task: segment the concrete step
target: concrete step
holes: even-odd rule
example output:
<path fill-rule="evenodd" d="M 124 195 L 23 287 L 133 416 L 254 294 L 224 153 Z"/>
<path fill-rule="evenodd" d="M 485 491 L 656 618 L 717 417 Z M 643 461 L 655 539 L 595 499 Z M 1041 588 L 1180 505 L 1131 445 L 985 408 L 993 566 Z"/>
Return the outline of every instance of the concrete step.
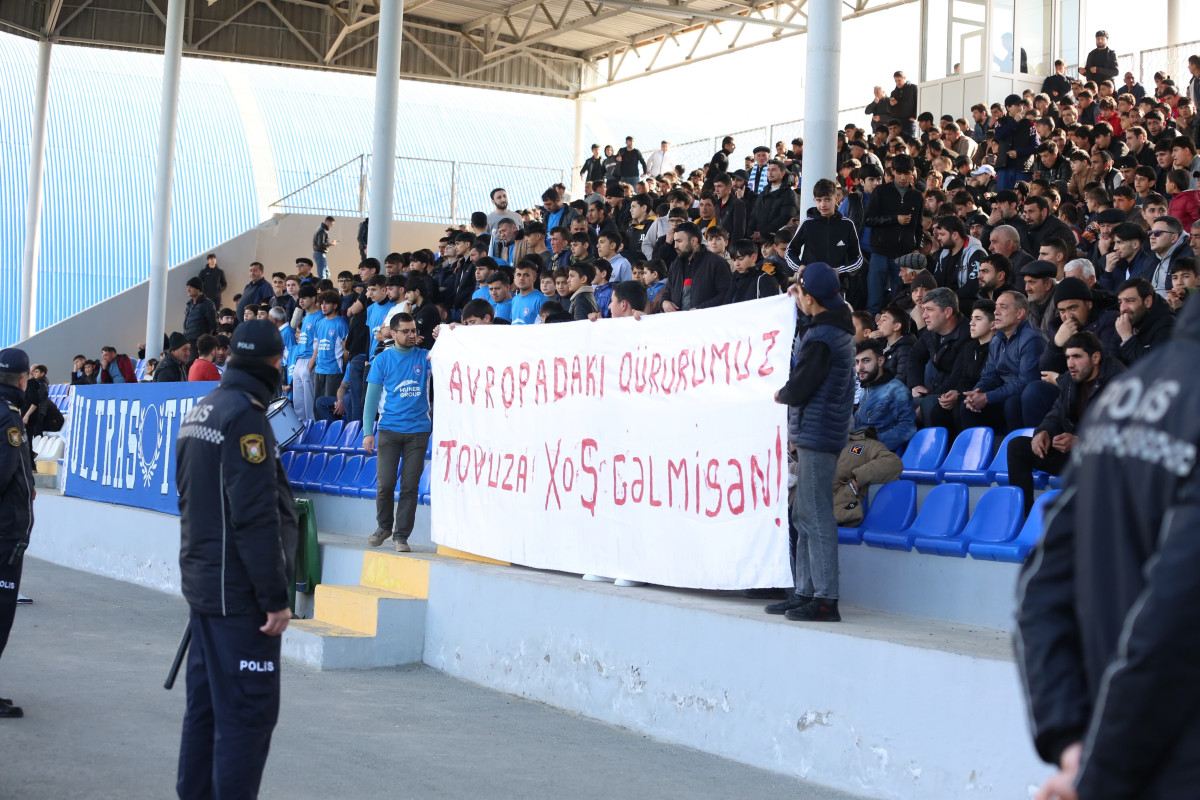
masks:
<path fill-rule="evenodd" d="M 314 620 L 293 620 L 283 635 L 282 648 L 283 658 L 319 670 L 383 667 L 420 662 L 422 649 L 404 648 L 403 640 L 368 636 L 360 632 Z"/>
<path fill-rule="evenodd" d="M 414 604 L 424 606 L 424 599 L 369 586 L 341 586 L 320 584 L 316 586 L 314 616 L 316 620 L 371 636 L 397 627 L 404 628 L 411 626 L 411 614 L 407 613 L 407 606 Z"/>
<path fill-rule="evenodd" d="M 429 575 L 430 563 L 427 557 L 419 555 L 406 555 L 375 551 L 364 552 L 360 584 L 367 587 L 372 587 L 427 600 L 429 591 Z"/>

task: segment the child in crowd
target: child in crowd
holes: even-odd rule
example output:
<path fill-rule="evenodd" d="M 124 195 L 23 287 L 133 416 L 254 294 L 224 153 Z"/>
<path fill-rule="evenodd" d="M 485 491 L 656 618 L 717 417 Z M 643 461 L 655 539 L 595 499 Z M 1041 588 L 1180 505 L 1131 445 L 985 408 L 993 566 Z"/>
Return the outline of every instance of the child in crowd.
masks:
<path fill-rule="evenodd" d="M 569 312 L 574 320 L 591 319 L 593 314 L 599 316 L 600 310 L 595 298 L 592 282 L 596 274 L 596 269 L 593 264 L 586 262 L 572 263 L 568 270 L 568 290 L 570 294 L 570 301 Z"/>
<path fill-rule="evenodd" d="M 613 286 L 610 282 L 612 267 L 606 259 L 599 258 L 594 262 L 595 276 L 591 282 L 596 303 L 602 316 L 606 318 L 610 317 L 609 307 L 613 292 Z"/>
<path fill-rule="evenodd" d="M 556 285 L 555 270 L 551 269 L 547 269 L 541 273 L 539 280 L 541 292 L 548 298 L 553 298 L 557 295 Z"/>
<path fill-rule="evenodd" d="M 655 259 L 647 262 L 643 266 L 643 282 L 647 289 L 647 303 L 654 301 L 666 287 L 667 267 L 662 260 Z"/>
<path fill-rule="evenodd" d="M 561 306 L 565 307 L 569 306 L 570 302 L 571 292 L 569 288 L 569 273 L 568 268 L 563 267 L 556 270 L 554 274 L 555 291 L 551 298 L 557 300 Z"/>

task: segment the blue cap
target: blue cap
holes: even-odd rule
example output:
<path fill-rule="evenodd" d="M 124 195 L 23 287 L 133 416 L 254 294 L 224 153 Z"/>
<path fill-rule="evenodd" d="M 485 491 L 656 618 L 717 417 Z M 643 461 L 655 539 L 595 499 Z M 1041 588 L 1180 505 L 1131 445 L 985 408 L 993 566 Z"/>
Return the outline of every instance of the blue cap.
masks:
<path fill-rule="evenodd" d="M 282 354 L 283 350 L 282 338 L 275 324 L 268 320 L 248 320 L 238 325 L 233 334 L 230 343 L 230 350 L 232 355 L 245 355 L 263 357 L 270 357 Z"/>
<path fill-rule="evenodd" d="M 0 373 L 17 374 L 25 374 L 29 372 L 30 366 L 30 362 L 26 352 L 18 348 L 7 348 L 0 351 Z"/>
<path fill-rule="evenodd" d="M 801 287 L 805 293 L 811 295 L 824 307 L 828 309 L 840 307 L 844 302 L 840 294 L 841 288 L 840 280 L 836 271 L 830 266 L 823 262 L 814 262 L 805 267 L 800 280 Z"/>

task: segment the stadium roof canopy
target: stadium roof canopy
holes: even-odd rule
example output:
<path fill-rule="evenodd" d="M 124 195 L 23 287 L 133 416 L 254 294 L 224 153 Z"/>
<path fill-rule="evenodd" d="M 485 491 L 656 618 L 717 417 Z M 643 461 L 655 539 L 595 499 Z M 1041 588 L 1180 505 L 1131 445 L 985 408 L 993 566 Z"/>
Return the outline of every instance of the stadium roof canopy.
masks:
<path fill-rule="evenodd" d="M 567 97 L 732 51 L 806 32 L 805 0 L 409 0 L 404 5 L 402 76 L 411 79 Z M 184 55 L 359 73 L 374 73 L 380 0 L 186 0 Z M 29 37 L 90 46 L 162 52 L 168 0 L 3 0 L 0 4 L 0 29 Z M 845 0 L 844 17 L 855 17 L 914 0 Z"/>

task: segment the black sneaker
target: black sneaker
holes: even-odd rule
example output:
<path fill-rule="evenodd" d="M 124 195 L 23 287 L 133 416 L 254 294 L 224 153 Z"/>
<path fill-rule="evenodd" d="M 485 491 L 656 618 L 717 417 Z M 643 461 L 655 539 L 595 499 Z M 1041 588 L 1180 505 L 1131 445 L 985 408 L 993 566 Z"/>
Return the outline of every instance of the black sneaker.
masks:
<path fill-rule="evenodd" d="M 23 710 L 19 707 L 11 705 L 11 701 L 6 703 L 0 704 L 0 718 L 23 718 Z"/>
<path fill-rule="evenodd" d="M 812 601 L 812 597 L 803 595 L 793 594 L 785 600 L 765 606 L 766 613 L 776 615 L 782 615 L 790 611 L 803 607 Z"/>
<path fill-rule="evenodd" d="M 790 597 L 792 593 L 788 590 L 780 588 L 759 588 L 757 589 L 749 589 L 743 590 L 743 595 L 750 599 L 764 599 L 781 600 Z"/>
<path fill-rule="evenodd" d="M 785 612 L 785 617 L 790 620 L 797 621 L 832 622 L 841 622 L 837 599 L 813 598 L 811 602 L 801 607 L 792 609 Z"/>

